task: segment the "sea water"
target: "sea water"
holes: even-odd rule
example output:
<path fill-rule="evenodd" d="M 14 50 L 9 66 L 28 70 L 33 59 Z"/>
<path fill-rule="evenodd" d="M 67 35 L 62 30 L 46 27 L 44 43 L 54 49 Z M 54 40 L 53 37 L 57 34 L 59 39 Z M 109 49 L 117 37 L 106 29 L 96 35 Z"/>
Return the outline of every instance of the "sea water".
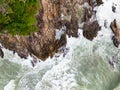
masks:
<path fill-rule="evenodd" d="M 5 55 L 3 59 L 0 58 L 0 90 L 120 90 L 120 47 L 116 48 L 113 44 L 111 38 L 113 34 L 109 26 L 111 22 L 116 18 L 119 23 L 120 19 L 120 1 L 118 0 L 103 0 L 104 4 L 99 6 L 100 7 L 96 7 L 97 13 L 97 21 L 98 19 L 100 26 L 101 24 L 101 29 L 98 33 L 98 36 L 92 41 L 90 41 L 83 37 L 82 32 L 82 30 L 79 30 L 79 37 L 77 38 L 70 37 L 69 39 L 67 35 L 67 46 L 66 44 L 67 52 L 66 56 L 62 53 L 56 53 L 53 58 L 48 58 L 45 62 L 41 61 L 37 63 L 35 67 L 32 67 L 31 60 L 33 58 L 29 56 L 28 59 L 21 59 L 17 54 L 13 54 L 13 52 L 6 49 L 2 48 L 4 52 Z M 114 4 L 116 4 L 116 13 L 113 13 L 110 6 Z M 103 25 L 105 19 L 107 22 L 107 28 Z"/>

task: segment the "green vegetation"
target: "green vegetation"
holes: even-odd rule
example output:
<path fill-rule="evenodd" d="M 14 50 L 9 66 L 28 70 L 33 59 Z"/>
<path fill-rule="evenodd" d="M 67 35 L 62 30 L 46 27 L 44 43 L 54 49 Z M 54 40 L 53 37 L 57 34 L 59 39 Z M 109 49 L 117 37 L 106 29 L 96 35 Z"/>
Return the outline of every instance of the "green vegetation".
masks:
<path fill-rule="evenodd" d="M 0 31 L 1 33 L 5 31 L 5 30 L 9 31 L 7 32 L 10 33 L 14 35 L 16 34 L 23 35 L 28 35 L 29 33 L 34 31 L 34 32 L 38 30 L 37 25 L 36 27 L 37 22 L 35 18 L 35 14 L 37 13 L 40 8 L 39 4 L 39 0 L 0 0 Z"/>

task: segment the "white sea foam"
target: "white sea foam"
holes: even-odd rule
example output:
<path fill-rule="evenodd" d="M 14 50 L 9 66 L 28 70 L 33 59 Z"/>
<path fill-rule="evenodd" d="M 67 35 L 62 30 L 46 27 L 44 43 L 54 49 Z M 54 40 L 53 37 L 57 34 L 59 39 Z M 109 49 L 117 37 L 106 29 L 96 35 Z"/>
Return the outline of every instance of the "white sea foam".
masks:
<path fill-rule="evenodd" d="M 4 90 L 15 90 L 15 85 L 14 80 L 10 80 L 10 81 L 4 88 Z"/>
<path fill-rule="evenodd" d="M 112 20 L 117 19 L 118 23 L 120 20 L 120 0 L 103 0 L 105 4 L 98 6 L 100 7 L 96 7 L 97 11 L 97 21 L 98 19 L 100 25 L 102 26 L 101 31 L 98 32 L 98 35 L 92 42 L 83 37 L 82 32 L 83 31 L 79 29 L 79 37 L 77 38 L 70 37 L 69 39 L 67 35 L 67 43 L 66 47 L 68 50 L 67 54 L 64 56 L 63 54 L 59 54 L 59 53 L 55 54 L 53 58 L 48 58 L 46 61 L 42 62 L 42 61 L 37 64 L 34 68 L 29 68 L 33 70 L 30 70 L 26 71 L 26 69 L 21 72 L 19 72 L 20 74 L 18 75 L 16 80 L 20 80 L 19 82 L 14 84 L 14 80 L 11 80 L 4 88 L 4 90 L 15 90 L 14 88 L 16 85 L 16 90 L 91 90 L 109 90 L 114 87 L 118 80 L 120 75 L 118 71 L 114 72 L 114 68 L 113 67 L 109 65 L 108 60 L 112 59 L 112 55 L 116 54 L 116 52 L 119 52 L 119 49 L 115 48 L 113 44 L 111 39 L 112 33 L 110 28 L 109 27 Z M 27 66 L 31 67 L 30 60 L 33 58 L 29 57 L 27 60 L 19 58 L 17 54 L 13 55 L 12 52 L 5 49 L 2 50 L 5 52 L 5 58 L 3 59 L 7 59 L 13 62 L 18 63 L 23 67 L 27 65 Z M 116 9 L 116 13 L 112 13 L 112 5 L 113 3 L 117 4 Z M 56 39 L 59 39 L 61 35 L 61 33 L 56 35 Z M 107 23 L 107 28 L 104 27 L 104 23 L 105 19 Z M 118 53 L 117 57 L 120 58 L 120 54 Z M 112 80 L 112 85 L 111 83 Z"/>

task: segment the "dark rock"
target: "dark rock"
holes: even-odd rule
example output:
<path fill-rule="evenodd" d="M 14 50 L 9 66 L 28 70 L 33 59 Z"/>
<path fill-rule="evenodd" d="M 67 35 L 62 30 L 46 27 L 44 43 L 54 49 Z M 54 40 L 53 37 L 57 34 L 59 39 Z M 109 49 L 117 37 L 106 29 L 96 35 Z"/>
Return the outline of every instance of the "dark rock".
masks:
<path fill-rule="evenodd" d="M 19 52 L 18 55 L 22 58 L 27 59 L 27 56 L 29 55 L 24 54 Z"/>
<path fill-rule="evenodd" d="M 119 47 L 120 42 L 115 38 L 115 36 L 112 37 L 113 43 L 116 47 Z"/>
<path fill-rule="evenodd" d="M 82 22 L 86 22 L 89 21 L 89 20 L 92 16 L 92 12 L 93 12 L 90 8 L 88 9 L 89 8 L 84 8 L 84 15 L 82 19 Z"/>
<path fill-rule="evenodd" d="M 104 3 L 103 2 L 102 0 L 83 0 L 84 4 L 85 3 L 87 2 L 89 5 L 89 9 L 88 7 L 84 7 L 84 13 L 82 21 L 85 22 L 89 21 L 90 17 L 91 18 L 93 14 L 96 14 L 96 10 L 95 12 L 94 7 L 98 6 Z"/>
<path fill-rule="evenodd" d="M 78 21 L 77 17 L 73 17 L 75 16 L 72 17 L 70 22 L 66 22 L 65 27 L 66 25 L 67 32 L 66 30 L 66 35 L 67 33 L 70 38 L 70 36 L 74 37 L 78 37 L 78 30 L 79 26 L 78 25 Z"/>
<path fill-rule="evenodd" d="M 118 47 L 120 43 L 120 29 L 116 21 L 116 20 L 115 18 L 113 22 L 111 22 L 110 27 L 112 30 L 114 34 L 113 38 L 112 36 L 113 44 L 117 47 Z"/>
<path fill-rule="evenodd" d="M 104 20 L 104 27 L 107 28 L 107 20 Z"/>
<path fill-rule="evenodd" d="M 35 64 L 32 60 L 31 62 L 31 63 L 34 68 Z"/>
<path fill-rule="evenodd" d="M 83 27 L 83 36 L 90 40 L 93 40 L 94 37 L 96 37 L 98 32 L 101 28 L 98 23 L 98 21 L 92 21 L 94 22 L 85 23 Z"/>
<path fill-rule="evenodd" d="M 118 55 L 117 57 L 118 53 L 118 52 L 114 55 L 113 55 L 111 60 L 109 60 L 109 64 L 114 68 L 115 68 L 115 64 L 119 63 L 118 62 Z"/>
<path fill-rule="evenodd" d="M 114 6 L 112 6 L 112 10 L 115 14 L 116 10 L 116 7 Z"/>
<path fill-rule="evenodd" d="M 100 5 L 103 4 L 102 0 L 84 0 L 85 3 L 86 1 L 89 5 L 89 7 L 85 7 L 84 10 L 84 14 L 82 20 L 83 24 L 84 22 L 83 27 L 83 36 L 88 39 L 91 40 L 95 39 L 93 38 L 96 37 L 98 32 L 101 28 L 99 25 L 97 20 L 96 19 L 96 11 L 94 9 L 95 7 Z"/>
<path fill-rule="evenodd" d="M 114 66 L 113 62 L 109 60 L 109 64 L 112 66 Z"/>
<path fill-rule="evenodd" d="M 102 0 L 96 0 L 98 6 L 104 3 L 103 2 Z"/>
<path fill-rule="evenodd" d="M 112 57 L 112 60 L 114 63 L 118 63 L 118 59 L 119 61 L 117 54 L 118 56 L 118 53 L 116 54 Z"/>
<path fill-rule="evenodd" d="M 109 61 L 110 66 L 114 69 L 115 67 L 114 62 L 110 60 Z"/>
<path fill-rule="evenodd" d="M 4 54 L 0 46 L 0 57 L 3 58 L 4 56 Z"/>
<path fill-rule="evenodd" d="M 37 59 L 35 60 L 36 59 L 32 60 L 31 59 L 31 63 L 34 68 L 37 62 Z"/>

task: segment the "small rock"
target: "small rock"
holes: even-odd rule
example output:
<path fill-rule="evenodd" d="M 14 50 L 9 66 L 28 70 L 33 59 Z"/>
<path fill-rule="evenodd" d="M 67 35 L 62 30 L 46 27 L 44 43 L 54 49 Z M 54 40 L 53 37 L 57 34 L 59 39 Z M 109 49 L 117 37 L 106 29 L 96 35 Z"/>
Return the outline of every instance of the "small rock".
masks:
<path fill-rule="evenodd" d="M 108 24 L 107 20 L 104 20 L 104 27 L 107 28 L 107 24 Z"/>
<path fill-rule="evenodd" d="M 0 46 L 0 57 L 3 58 L 4 56 L 4 54 Z"/>
<path fill-rule="evenodd" d="M 114 6 L 112 6 L 112 10 L 115 14 L 116 10 L 116 7 Z"/>
<path fill-rule="evenodd" d="M 114 35 L 112 38 L 114 46 L 118 47 L 120 43 L 115 37 Z"/>

